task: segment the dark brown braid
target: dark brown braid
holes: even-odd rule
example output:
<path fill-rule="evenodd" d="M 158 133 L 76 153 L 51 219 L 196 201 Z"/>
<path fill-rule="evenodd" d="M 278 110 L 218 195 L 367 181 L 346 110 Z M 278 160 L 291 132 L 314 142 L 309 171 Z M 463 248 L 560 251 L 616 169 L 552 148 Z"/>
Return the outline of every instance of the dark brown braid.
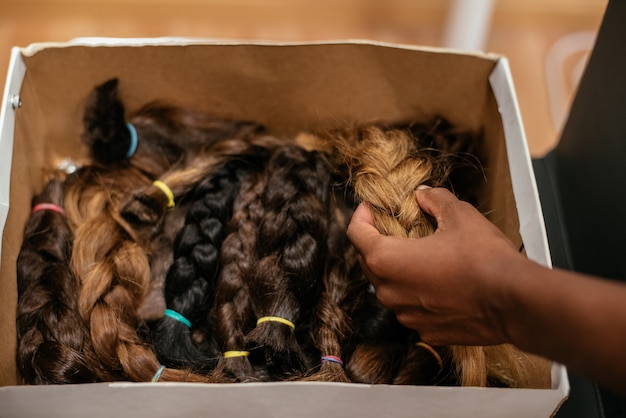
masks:
<path fill-rule="evenodd" d="M 274 321 L 258 323 L 246 336 L 246 346 L 250 353 L 250 362 L 267 367 L 268 377 L 273 380 L 300 376 L 309 368 L 294 331 L 303 327 L 308 329 L 315 304 L 319 298 L 326 261 L 328 228 L 330 213 L 330 171 L 325 161 L 318 152 L 308 152 L 300 147 L 293 145 L 278 150 L 269 161 L 267 168 L 267 183 L 260 197 L 264 212 L 260 218 L 253 218 L 252 222 L 257 225 L 254 254 L 258 257 L 249 276 L 245 278 L 253 299 L 252 304 L 256 318 L 277 317 L 290 321 L 296 328 Z"/>
<path fill-rule="evenodd" d="M 243 181 L 239 194 L 233 204 L 233 213 L 221 251 L 222 270 L 216 283 L 214 303 L 211 312 L 210 319 L 215 329 L 215 335 L 224 354 L 219 360 L 213 374 L 214 382 L 241 382 L 256 380 L 254 370 L 248 358 L 249 353 L 245 346 L 245 335 L 254 325 L 255 318 L 253 311 L 250 292 L 245 279 L 251 272 L 254 261 L 253 257 L 256 245 L 255 223 L 251 220 L 261 216 L 264 210 L 260 203 L 259 195 L 263 192 L 266 173 L 256 173 Z"/>
<path fill-rule="evenodd" d="M 303 380 L 345 382 L 350 381 L 344 370 L 344 343 L 353 336 L 354 330 L 351 316 L 354 310 L 362 302 L 363 296 L 367 291 L 369 284 L 362 273 L 357 257 L 356 251 L 345 235 L 345 230 L 353 212 L 354 204 L 352 191 L 345 187 L 345 179 L 337 179 L 337 186 L 333 188 L 333 194 L 330 206 L 334 208 L 329 224 L 328 245 L 328 260 L 326 269 L 323 279 L 323 289 L 318 300 L 315 313 L 312 320 L 312 336 L 314 344 L 318 348 L 320 356 L 317 360 L 318 368 L 311 371 Z"/>
<path fill-rule="evenodd" d="M 91 367 L 94 355 L 88 336 L 88 332 L 77 310 L 78 284 L 69 267 L 73 236 L 63 211 L 63 182 L 54 178 L 47 184 L 42 192 L 33 198 L 33 207 L 39 209 L 41 204 L 54 205 L 32 213 L 25 227 L 24 240 L 17 261 L 18 304 L 17 315 L 18 350 L 18 366 L 25 381 L 32 384 L 53 383 L 78 383 L 93 382 L 108 378 L 105 371 Z"/>

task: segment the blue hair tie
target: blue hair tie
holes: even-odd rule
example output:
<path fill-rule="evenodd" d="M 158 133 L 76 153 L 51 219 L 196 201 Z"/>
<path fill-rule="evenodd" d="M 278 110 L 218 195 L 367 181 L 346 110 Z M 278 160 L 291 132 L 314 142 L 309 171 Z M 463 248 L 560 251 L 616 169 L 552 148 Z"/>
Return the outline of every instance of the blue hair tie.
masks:
<path fill-rule="evenodd" d="M 162 374 L 166 367 L 165 365 L 161 365 L 153 377 L 151 381 L 153 383 L 157 383 L 160 378 Z"/>
<path fill-rule="evenodd" d="M 165 315 L 178 321 L 182 323 L 188 327 L 190 329 L 192 325 L 190 321 L 178 312 L 168 309 L 165 310 Z"/>
<path fill-rule="evenodd" d="M 131 140 L 129 148 L 126 154 L 126 158 L 131 158 L 134 154 L 137 148 L 138 142 L 138 138 L 137 131 L 133 124 L 129 122 L 126 125 L 128 130 L 130 134 Z"/>

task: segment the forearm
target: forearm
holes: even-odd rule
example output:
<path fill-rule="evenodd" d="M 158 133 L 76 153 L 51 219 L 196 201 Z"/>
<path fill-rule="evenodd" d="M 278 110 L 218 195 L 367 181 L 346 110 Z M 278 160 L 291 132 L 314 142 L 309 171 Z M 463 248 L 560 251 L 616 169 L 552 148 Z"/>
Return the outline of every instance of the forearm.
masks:
<path fill-rule="evenodd" d="M 510 341 L 521 349 L 541 355 L 566 365 L 570 369 L 620 393 L 626 394 L 626 285 L 586 276 L 562 270 L 551 270 L 533 263 L 524 262 L 522 266 L 511 266 L 505 274 L 511 274 L 511 298 L 505 315 L 505 331 Z"/>

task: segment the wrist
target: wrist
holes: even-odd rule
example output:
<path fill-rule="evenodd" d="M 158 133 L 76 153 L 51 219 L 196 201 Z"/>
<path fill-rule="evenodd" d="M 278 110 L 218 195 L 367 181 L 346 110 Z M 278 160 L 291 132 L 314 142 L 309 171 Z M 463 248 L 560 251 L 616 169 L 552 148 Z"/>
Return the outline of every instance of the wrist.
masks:
<path fill-rule="evenodd" d="M 510 251 L 509 256 L 498 256 L 496 261 L 489 264 L 486 276 L 490 283 L 494 283 L 494 288 L 487 305 L 490 324 L 495 334 L 494 338 L 501 343 L 508 343 L 516 345 L 520 342 L 519 326 L 520 318 L 524 316 L 525 309 L 524 304 L 525 296 L 529 289 L 534 288 L 533 280 L 536 275 L 535 268 L 542 268 L 522 254 Z"/>

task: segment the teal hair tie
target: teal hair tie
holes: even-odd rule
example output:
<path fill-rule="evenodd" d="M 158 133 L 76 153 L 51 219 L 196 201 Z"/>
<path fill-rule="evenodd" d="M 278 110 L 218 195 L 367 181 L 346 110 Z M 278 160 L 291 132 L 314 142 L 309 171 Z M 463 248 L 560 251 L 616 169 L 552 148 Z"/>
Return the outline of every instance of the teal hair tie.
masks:
<path fill-rule="evenodd" d="M 138 136 L 137 131 L 133 124 L 129 122 L 129 123 L 126 124 L 128 130 L 130 134 L 131 140 L 129 147 L 129 148 L 126 154 L 126 158 L 129 158 L 133 156 L 137 148 L 138 142 Z"/>
<path fill-rule="evenodd" d="M 192 325 L 190 321 L 178 312 L 168 309 L 165 310 L 165 315 L 178 321 L 182 323 L 188 327 L 190 329 Z"/>

